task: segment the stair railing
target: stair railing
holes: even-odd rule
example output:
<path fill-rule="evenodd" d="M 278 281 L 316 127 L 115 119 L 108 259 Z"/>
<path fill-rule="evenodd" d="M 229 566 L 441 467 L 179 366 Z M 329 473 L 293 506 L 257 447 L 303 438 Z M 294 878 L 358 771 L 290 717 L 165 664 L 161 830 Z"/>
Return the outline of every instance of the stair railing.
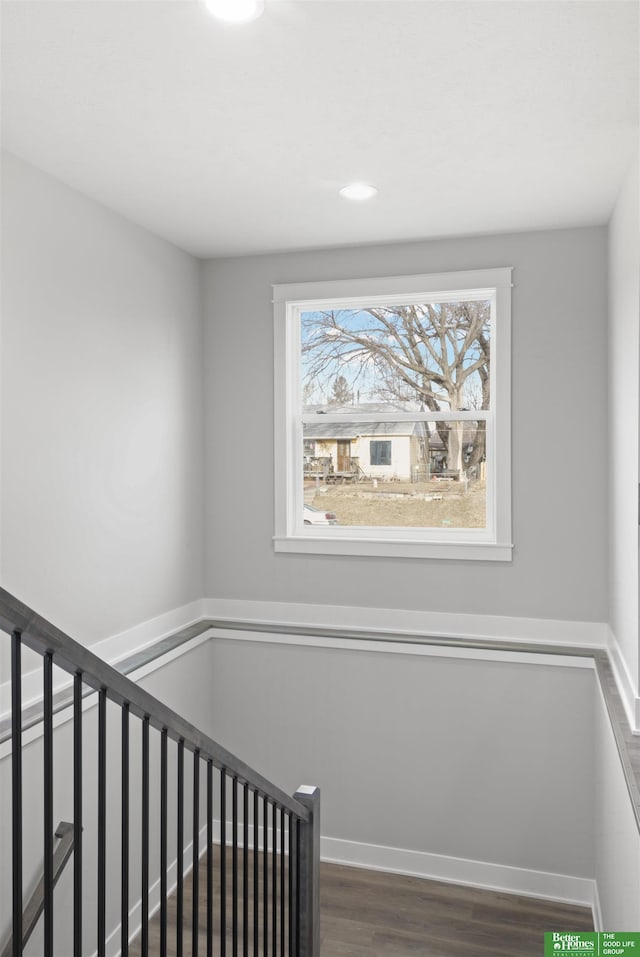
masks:
<path fill-rule="evenodd" d="M 60 821 L 55 831 L 55 837 L 59 839 L 59 843 L 54 852 L 53 859 L 53 883 L 55 887 L 62 872 L 73 851 L 73 823 Z M 26 905 L 22 914 L 22 945 L 23 949 L 33 932 L 43 911 L 45 895 L 43 875 Z M 2 957 L 11 957 L 14 952 L 13 935 L 2 950 Z"/>
<path fill-rule="evenodd" d="M 23 790 L 22 647 L 30 648 L 42 658 L 42 789 L 43 841 L 42 910 L 44 920 L 42 955 L 54 957 L 54 890 L 57 869 L 54 851 L 54 667 L 73 676 L 72 730 L 73 885 L 69 957 L 90 953 L 106 957 L 108 934 L 110 951 L 129 957 L 130 948 L 142 957 L 167 957 L 170 933 L 175 933 L 175 954 L 183 957 L 187 937 L 194 957 L 319 957 L 319 789 L 303 786 L 291 797 L 135 683 L 0 588 L 0 630 L 11 636 L 12 957 L 22 957 L 26 927 L 23 905 L 24 794 Z M 95 900 L 86 901 L 83 831 L 87 808 L 87 754 L 94 755 L 86 736 L 83 702 L 89 688 L 97 693 L 97 780 L 95 844 Z M 119 790 L 119 822 L 107 808 L 114 780 Z M 116 844 L 120 844 L 118 888 L 112 887 L 112 860 Z M 136 757 L 131 746 L 133 722 L 139 725 L 140 747 Z M 107 925 L 107 904 L 113 905 L 114 894 L 120 899 L 115 932 L 111 906 Z M 186 788 L 185 754 L 190 755 L 191 788 Z M 119 774 L 115 776 L 110 746 L 118 751 Z M 83 926 L 83 916 L 89 902 L 93 927 Z M 137 848 L 132 848 L 131 831 L 139 826 Z M 174 803 L 174 819 L 169 828 L 169 803 Z M 175 849 L 175 861 L 169 861 L 170 843 Z M 112 735 L 114 713 L 119 734 Z M 140 884 L 132 888 L 133 869 Z M 159 794 L 159 810 L 151 799 Z M 190 836 L 191 854 L 184 856 Z"/>

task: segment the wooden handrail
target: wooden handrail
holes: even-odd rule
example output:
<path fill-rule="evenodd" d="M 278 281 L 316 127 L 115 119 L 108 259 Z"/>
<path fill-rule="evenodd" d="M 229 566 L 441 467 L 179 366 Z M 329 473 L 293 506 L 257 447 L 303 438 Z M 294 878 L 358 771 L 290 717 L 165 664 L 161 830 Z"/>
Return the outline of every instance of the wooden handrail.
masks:
<path fill-rule="evenodd" d="M 7 592 L 0 588 L 0 629 L 9 634 L 19 633 L 23 644 L 42 655 L 52 654 L 55 665 L 73 675 L 81 673 L 83 683 L 98 691 L 105 691 L 108 698 L 120 706 L 128 705 L 131 714 L 143 719 L 148 718 L 150 726 L 160 731 L 166 730 L 169 738 L 177 742 L 183 741 L 186 749 L 199 752 L 201 758 L 211 761 L 214 766 L 234 776 L 241 784 L 245 783 L 261 795 L 306 822 L 311 819 L 308 809 L 149 693 Z"/>

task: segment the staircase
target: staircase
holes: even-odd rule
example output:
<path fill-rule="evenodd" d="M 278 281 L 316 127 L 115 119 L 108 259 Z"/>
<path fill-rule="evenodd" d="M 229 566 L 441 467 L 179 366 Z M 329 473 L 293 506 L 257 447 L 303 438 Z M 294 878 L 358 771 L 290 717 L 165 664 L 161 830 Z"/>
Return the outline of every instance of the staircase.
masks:
<path fill-rule="evenodd" d="M 319 789 L 305 785 L 289 795 L 100 658 L 0 588 L 0 629 L 11 648 L 11 720 L 5 735 L 10 754 L 11 852 L 3 855 L 2 888 L 11 888 L 10 913 L 0 910 L 1 957 L 40 954 L 46 957 L 183 957 L 319 957 Z M 36 653 L 42 677 L 41 701 L 23 703 L 23 648 Z M 57 834 L 65 841 L 64 853 L 55 846 Z M 66 820 L 55 828 L 54 813 Z"/>

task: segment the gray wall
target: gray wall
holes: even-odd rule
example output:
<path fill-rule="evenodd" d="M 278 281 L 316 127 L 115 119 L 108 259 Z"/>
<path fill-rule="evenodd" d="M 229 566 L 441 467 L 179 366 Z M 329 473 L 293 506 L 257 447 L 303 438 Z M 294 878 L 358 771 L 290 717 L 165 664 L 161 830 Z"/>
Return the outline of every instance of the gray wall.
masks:
<path fill-rule="evenodd" d="M 202 596 L 594 621 L 607 621 L 606 312 L 607 230 L 598 228 L 223 260 L 204 264 L 205 339 L 203 344 L 198 263 L 22 162 L 4 158 L 1 584 L 88 644 Z M 608 820 L 622 790 L 589 790 L 596 766 L 611 767 L 611 751 L 601 727 L 600 752 L 592 749 L 594 689 L 590 672 L 546 666 L 378 655 L 221 641 L 179 663 L 156 687 L 180 710 L 201 707 L 192 717 L 225 745 L 291 791 L 300 783 L 318 783 L 324 788 L 324 835 L 584 876 L 600 875 L 607 888 L 616 886 L 607 847 L 623 847 L 626 833 L 594 847 L 594 820 Z M 515 558 L 512 564 L 301 557 L 273 553 L 273 330 L 270 283 L 513 265 L 513 466 Z M 614 262 L 627 262 L 630 229 L 613 224 L 620 241 Z M 251 691 L 252 715 L 239 706 L 239 682 Z M 391 774 L 380 786 L 380 752 L 390 754 Z M 628 588 L 615 607 L 633 615 Z M 544 783 L 556 769 L 562 784 L 551 793 Z M 203 495 L 203 424 L 206 428 L 206 499 Z M 182 690 L 194 677 L 201 683 L 187 701 Z M 359 800 L 363 788 L 375 795 L 362 812 Z M 206 560 L 203 582 L 203 508 Z M 301 717 L 292 727 L 289 708 Z M 399 810 L 388 817 L 392 797 Z M 560 775 L 569 761 L 572 777 Z"/>
<path fill-rule="evenodd" d="M 596 769 L 592 787 L 594 797 L 595 877 L 597 882 L 604 931 L 638 930 L 640 926 L 640 837 L 638 830 L 606 708 L 599 694 L 595 712 L 594 744 Z"/>
<path fill-rule="evenodd" d="M 590 670 L 504 662 L 455 659 L 235 641 L 220 638 L 213 642 L 211 693 L 214 726 L 218 739 L 292 793 L 300 784 L 317 784 L 322 790 L 322 836 L 581 877 L 593 877 L 592 736 L 594 677 Z"/>
<path fill-rule="evenodd" d="M 203 596 L 202 479 L 203 446 L 201 312 L 198 264 L 190 257 L 14 157 L 3 156 L 2 444 L 1 584 L 86 645 Z"/>
<path fill-rule="evenodd" d="M 385 607 L 587 621 L 607 621 L 606 310 L 606 228 L 593 228 L 209 261 L 205 271 L 207 485 L 205 590 L 208 597 Z M 514 265 L 513 316 L 513 527 L 515 554 L 511 564 L 320 557 L 273 553 L 273 327 L 270 284 L 280 282 L 417 273 Z"/>
<path fill-rule="evenodd" d="M 609 621 L 627 666 L 631 683 L 637 696 L 639 679 L 638 634 L 638 543 L 638 515 L 640 371 L 640 229 L 639 161 L 636 155 L 621 190 L 609 227 L 609 416 L 611 493 L 609 501 L 610 541 L 609 579 L 610 583 Z"/>

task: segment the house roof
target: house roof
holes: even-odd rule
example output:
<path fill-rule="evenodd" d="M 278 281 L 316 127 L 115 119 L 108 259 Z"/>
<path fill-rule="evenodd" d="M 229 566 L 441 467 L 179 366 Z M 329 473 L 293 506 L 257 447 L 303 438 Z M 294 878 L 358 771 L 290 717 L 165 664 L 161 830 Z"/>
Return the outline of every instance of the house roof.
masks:
<path fill-rule="evenodd" d="M 359 437 L 402 436 L 425 435 L 426 424 L 421 422 L 405 422 L 345 423 L 326 423 L 322 422 L 305 424 L 304 429 L 304 439 L 347 439 L 354 440 Z"/>
<path fill-rule="evenodd" d="M 338 414 L 379 413 L 401 412 L 406 413 L 424 411 L 424 407 L 416 401 L 404 400 L 383 402 L 359 402 L 355 404 L 313 404 L 305 405 L 304 412 L 321 414 L 325 413 Z"/>
<path fill-rule="evenodd" d="M 365 423 L 342 422 L 336 423 L 323 422 L 320 416 L 319 422 L 305 423 L 304 428 L 304 439 L 319 440 L 334 440 L 353 441 L 359 438 L 378 438 L 388 436 L 400 437 L 405 436 L 409 437 L 414 436 L 419 437 L 428 435 L 430 450 L 444 449 L 444 444 L 439 434 L 435 428 L 430 429 L 427 422 L 396 421 Z M 468 423 L 463 432 L 463 444 L 472 445 L 474 441 L 475 429 L 472 423 Z M 389 407 L 381 406 L 379 411 L 389 411 Z"/>

